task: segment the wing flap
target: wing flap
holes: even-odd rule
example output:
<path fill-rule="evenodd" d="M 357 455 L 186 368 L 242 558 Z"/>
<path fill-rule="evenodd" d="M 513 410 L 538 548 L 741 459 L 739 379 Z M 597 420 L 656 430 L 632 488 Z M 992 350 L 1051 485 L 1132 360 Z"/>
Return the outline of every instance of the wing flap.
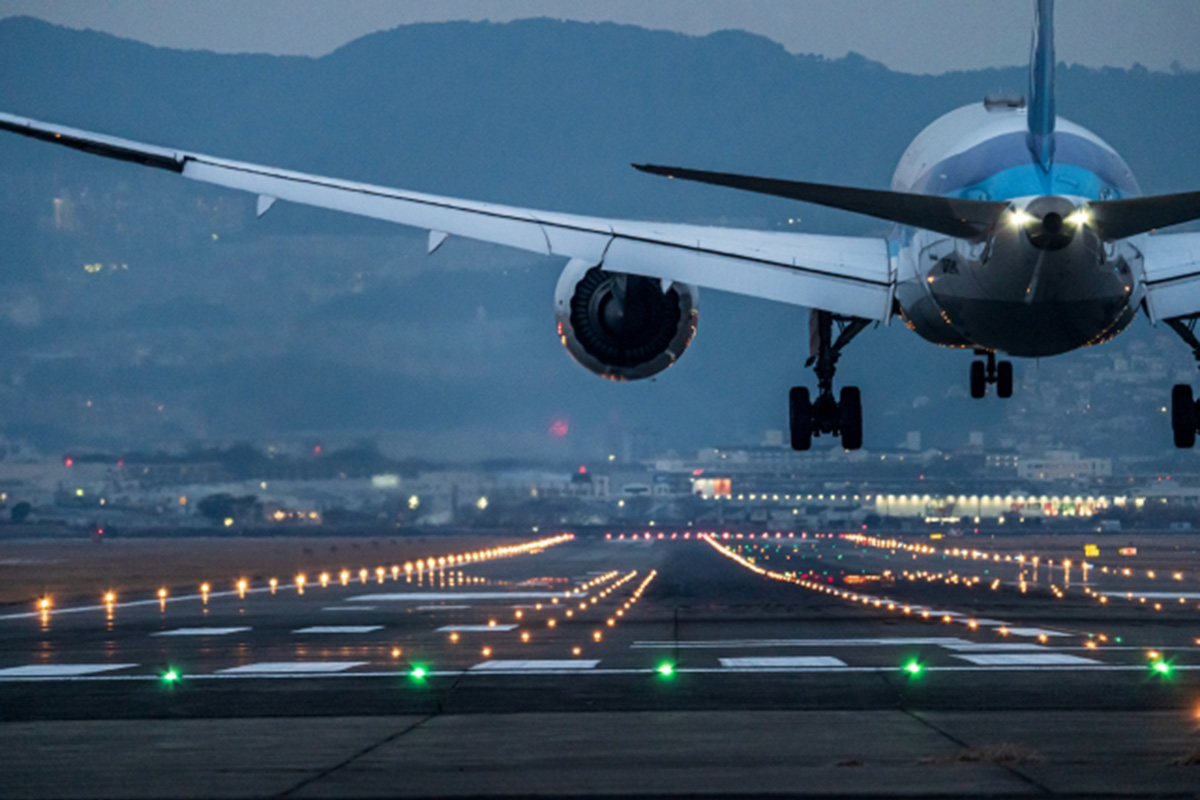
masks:
<path fill-rule="evenodd" d="M 1144 237 L 1138 244 L 1143 256 L 1143 268 L 1147 291 L 1146 300 L 1147 310 L 1152 320 L 1156 320 L 1200 314 L 1200 233 L 1178 233 Z"/>

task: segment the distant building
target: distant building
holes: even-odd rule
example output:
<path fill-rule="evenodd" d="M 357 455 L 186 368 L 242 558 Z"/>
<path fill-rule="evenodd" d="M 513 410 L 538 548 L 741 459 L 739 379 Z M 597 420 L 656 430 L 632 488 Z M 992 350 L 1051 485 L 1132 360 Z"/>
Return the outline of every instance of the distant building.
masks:
<path fill-rule="evenodd" d="M 1101 477 L 1110 477 L 1112 473 L 1112 460 L 1108 458 L 1081 458 L 1077 452 L 1069 451 L 1049 451 L 1043 457 L 1025 458 L 1017 464 L 1017 474 L 1019 478 L 1032 481 L 1054 481 L 1090 479 Z"/>

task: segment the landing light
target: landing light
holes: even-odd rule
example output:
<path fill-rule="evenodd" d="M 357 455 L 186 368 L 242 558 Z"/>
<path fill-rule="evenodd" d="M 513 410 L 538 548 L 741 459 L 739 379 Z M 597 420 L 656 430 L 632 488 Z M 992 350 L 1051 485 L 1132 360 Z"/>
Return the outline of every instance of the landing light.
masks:
<path fill-rule="evenodd" d="M 1080 207 L 1067 216 L 1066 221 L 1071 224 L 1080 227 L 1091 224 L 1092 219 L 1090 213 L 1086 208 Z"/>
<path fill-rule="evenodd" d="M 1035 217 L 1022 209 L 1013 209 L 1010 217 L 1012 224 L 1016 227 L 1022 227 L 1037 220 Z"/>

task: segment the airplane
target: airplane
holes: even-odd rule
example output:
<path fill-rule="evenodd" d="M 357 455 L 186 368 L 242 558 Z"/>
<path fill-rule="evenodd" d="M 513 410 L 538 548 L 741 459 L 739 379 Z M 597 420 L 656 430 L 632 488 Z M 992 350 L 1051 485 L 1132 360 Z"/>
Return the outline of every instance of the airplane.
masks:
<path fill-rule="evenodd" d="M 972 397 L 1013 395 L 1013 365 L 1007 358 L 1045 358 L 1107 341 L 1124 331 L 1140 311 L 1180 335 L 1200 363 L 1200 233 L 1150 234 L 1158 229 L 1200 218 L 1200 192 L 1144 197 L 1131 170 L 1115 150 L 1093 133 L 1055 114 L 1054 0 L 1036 0 L 1027 98 L 998 96 L 952 111 L 927 126 L 904 152 L 887 191 L 643 164 L 632 165 L 645 173 L 787 198 L 858 213 L 894 223 L 885 237 L 848 237 L 595 218 L 485 203 L 350 182 L 149 145 L 0 112 L 0 130 L 258 195 L 258 217 L 279 199 L 427 229 L 430 255 L 452 235 L 568 258 L 555 290 L 556 333 L 578 363 L 603 378 L 621 381 L 653 377 L 674 363 L 690 345 L 698 324 L 699 286 L 810 308 L 810 359 L 818 383 L 815 399 L 806 385 L 790 389 L 788 407 L 791 447 L 804 452 L 820 435 L 838 436 L 847 451 L 863 445 L 862 401 L 858 386 L 834 391 L 837 363 L 848 343 L 869 326 L 899 320 L 922 338 L 940 346 L 974 351 L 968 378 Z M 1174 445 L 1191 449 L 1200 428 L 1200 409 L 1190 384 L 1177 384 L 1170 395 Z"/>

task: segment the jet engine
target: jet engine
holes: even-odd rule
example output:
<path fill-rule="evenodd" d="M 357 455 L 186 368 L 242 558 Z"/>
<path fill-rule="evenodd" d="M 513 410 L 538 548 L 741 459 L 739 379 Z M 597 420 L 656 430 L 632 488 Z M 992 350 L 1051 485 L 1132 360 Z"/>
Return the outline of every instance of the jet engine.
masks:
<path fill-rule="evenodd" d="M 654 376 L 673 364 L 686 349 L 695 335 L 698 318 L 698 290 L 692 286 L 603 269 L 603 265 L 591 265 L 582 261 L 571 261 L 558 281 L 555 298 L 557 327 L 560 339 L 574 359 L 593 373 L 617 381 L 637 380 Z"/>

